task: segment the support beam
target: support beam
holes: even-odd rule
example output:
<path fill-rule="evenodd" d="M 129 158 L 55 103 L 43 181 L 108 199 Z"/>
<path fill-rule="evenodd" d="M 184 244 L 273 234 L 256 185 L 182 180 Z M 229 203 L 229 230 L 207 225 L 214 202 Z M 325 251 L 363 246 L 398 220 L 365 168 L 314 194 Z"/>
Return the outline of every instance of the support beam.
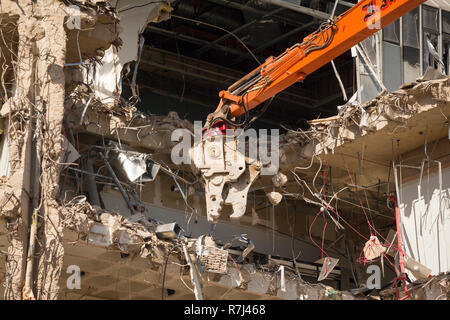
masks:
<path fill-rule="evenodd" d="M 347 1 L 339 0 L 338 3 L 340 4 L 351 8 L 351 7 L 355 4 Z"/>
<path fill-rule="evenodd" d="M 248 6 L 243 4 L 228 0 L 209 0 L 207 1 L 211 2 L 231 8 L 240 10 L 253 14 L 261 16 L 265 15 L 267 12 L 262 9 L 258 9 L 253 7 Z M 297 21 L 289 18 L 276 15 L 273 15 L 273 19 L 274 18 L 279 21 L 282 22 L 286 23 L 292 26 L 298 26 L 302 24 L 302 22 L 301 21 Z"/>
<path fill-rule="evenodd" d="M 211 44 L 211 42 L 193 37 L 183 34 L 153 26 L 149 25 L 148 27 L 147 25 L 147 30 L 162 35 L 168 36 L 184 41 L 205 46 Z M 223 51 L 236 55 L 241 55 L 244 53 L 241 51 L 237 50 L 224 46 L 216 44 L 212 46 L 214 47 L 222 51 Z"/>
<path fill-rule="evenodd" d="M 269 47 L 281 41 L 286 38 L 290 37 L 290 36 L 295 34 L 312 26 L 316 23 L 312 21 L 294 29 L 288 32 L 277 38 L 276 38 L 253 50 L 253 53 L 256 54 Z M 235 65 L 241 62 L 247 58 L 251 55 L 247 53 L 248 54 L 242 55 L 231 63 L 231 66 Z"/>
<path fill-rule="evenodd" d="M 169 51 L 146 46 L 143 51 L 141 60 L 144 65 L 141 67 L 151 66 L 166 70 L 184 74 L 195 78 L 204 80 L 209 82 L 218 83 L 222 86 L 228 86 L 230 85 L 242 76 L 242 73 L 235 70 L 226 68 L 220 65 L 210 63 L 174 53 Z"/>
<path fill-rule="evenodd" d="M 229 33 L 228 33 L 207 45 L 206 45 L 199 49 L 194 52 L 194 55 L 198 56 L 202 54 L 210 49 L 215 45 L 227 39 L 233 35 L 231 34 L 236 34 L 244 30 L 257 23 L 262 19 L 270 17 L 277 13 L 282 11 L 286 9 L 282 8 L 279 8 L 277 9 L 272 11 L 264 15 L 245 24 L 238 28 L 237 28 Z"/>
<path fill-rule="evenodd" d="M 298 12 L 304 14 L 323 20 L 327 20 L 329 18 L 329 14 L 324 12 L 299 5 L 289 2 L 281 0 L 265 0 L 266 3 L 272 4 Z"/>

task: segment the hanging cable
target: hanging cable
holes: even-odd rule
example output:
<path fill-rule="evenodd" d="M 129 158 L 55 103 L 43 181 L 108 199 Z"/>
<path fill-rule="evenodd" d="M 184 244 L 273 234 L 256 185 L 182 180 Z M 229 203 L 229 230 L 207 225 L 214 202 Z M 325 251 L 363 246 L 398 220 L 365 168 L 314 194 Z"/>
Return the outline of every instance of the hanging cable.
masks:
<path fill-rule="evenodd" d="M 218 29 L 227 33 L 234 37 L 249 53 L 252 57 L 258 64 L 259 65 L 261 65 L 261 63 L 253 53 L 245 44 L 242 40 L 233 33 L 230 31 L 220 27 L 201 21 L 194 19 L 192 19 L 172 14 L 171 17 L 178 19 L 184 20 L 196 23 L 196 24 L 200 24 L 214 28 Z"/>
<path fill-rule="evenodd" d="M 125 9 L 119 10 L 118 9 L 118 13 L 122 13 L 136 8 L 139 8 L 147 6 L 153 4 L 161 3 L 168 4 L 168 2 L 166 1 L 150 1 L 150 2 L 140 5 L 133 6 Z"/>
<path fill-rule="evenodd" d="M 176 248 L 180 247 L 180 245 L 178 244 L 171 248 L 166 257 L 164 265 L 163 276 L 162 281 L 161 296 L 161 300 L 164 300 L 164 290 L 165 286 L 166 270 L 168 262 L 168 260 L 170 256 Z"/>

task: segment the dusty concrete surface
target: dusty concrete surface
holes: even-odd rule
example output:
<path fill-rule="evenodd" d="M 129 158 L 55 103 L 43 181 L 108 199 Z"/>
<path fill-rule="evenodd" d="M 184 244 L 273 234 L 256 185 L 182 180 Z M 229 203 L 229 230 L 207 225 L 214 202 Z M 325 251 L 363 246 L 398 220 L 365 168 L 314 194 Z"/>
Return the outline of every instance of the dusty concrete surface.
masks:
<path fill-rule="evenodd" d="M 426 280 L 418 280 L 408 285 L 408 292 L 412 300 L 450 300 L 450 273 L 443 273 Z M 380 297 L 384 300 L 394 300 L 398 299 L 397 293 L 395 288 L 391 288 L 380 291 Z M 405 295 L 400 288 L 400 296 L 404 297 Z"/>

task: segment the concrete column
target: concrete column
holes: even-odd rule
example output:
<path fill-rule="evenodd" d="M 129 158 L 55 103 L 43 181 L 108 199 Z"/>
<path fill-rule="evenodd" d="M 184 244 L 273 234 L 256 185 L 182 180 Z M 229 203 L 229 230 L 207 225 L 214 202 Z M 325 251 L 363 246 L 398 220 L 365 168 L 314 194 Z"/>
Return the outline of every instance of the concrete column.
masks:
<path fill-rule="evenodd" d="M 36 299 L 57 299 L 59 290 L 59 281 L 63 260 L 64 250 L 62 242 L 64 218 L 56 200 L 59 188 L 59 182 L 61 166 L 63 145 L 62 128 L 64 113 L 65 85 L 64 68 L 66 53 L 66 44 L 67 38 L 64 26 L 64 3 L 49 0 L 39 1 L 37 10 L 42 18 L 40 22 L 42 27 L 45 31 L 45 35 L 37 44 L 39 55 L 37 65 L 39 84 L 39 93 L 44 102 L 44 124 L 42 132 L 41 199 L 42 204 L 40 212 L 40 227 L 38 231 L 39 247 L 39 262 L 37 266 Z"/>

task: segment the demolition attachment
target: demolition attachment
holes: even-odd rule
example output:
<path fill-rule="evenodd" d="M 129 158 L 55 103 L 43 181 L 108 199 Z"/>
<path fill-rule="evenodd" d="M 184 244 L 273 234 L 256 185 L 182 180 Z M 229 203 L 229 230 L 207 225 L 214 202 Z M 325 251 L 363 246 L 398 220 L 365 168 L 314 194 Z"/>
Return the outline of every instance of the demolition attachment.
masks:
<path fill-rule="evenodd" d="M 205 133 L 201 141 L 195 144 L 191 150 L 191 157 L 194 168 L 201 176 L 205 187 L 206 203 L 208 221 L 215 224 L 220 215 L 224 205 L 231 205 L 233 213 L 230 215 L 230 219 L 239 219 L 245 214 L 246 208 L 248 190 L 260 173 L 261 165 L 259 161 L 245 157 L 245 147 L 240 144 L 240 139 L 235 136 L 225 136 L 222 131 L 217 128 L 212 128 Z"/>

